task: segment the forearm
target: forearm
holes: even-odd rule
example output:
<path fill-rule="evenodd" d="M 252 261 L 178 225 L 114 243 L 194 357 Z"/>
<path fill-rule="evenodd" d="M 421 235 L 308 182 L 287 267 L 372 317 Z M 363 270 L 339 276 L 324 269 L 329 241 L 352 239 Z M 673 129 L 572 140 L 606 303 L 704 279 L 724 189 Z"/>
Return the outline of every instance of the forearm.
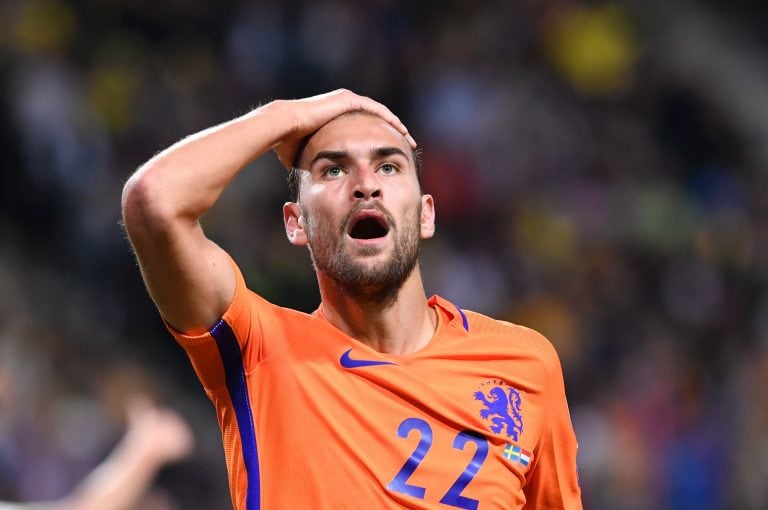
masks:
<path fill-rule="evenodd" d="M 130 508 L 146 490 L 163 463 L 149 450 L 153 447 L 151 441 L 144 444 L 129 444 L 124 440 L 102 464 L 89 474 L 75 489 L 70 496 L 61 501 L 54 507 L 58 510 L 99 510 L 103 509 L 120 510 Z"/>
<path fill-rule="evenodd" d="M 66 497 L 52 501 L 28 503 L 8 503 L 0 502 L 0 510 L 101 510 L 105 509 L 122 510 L 131 508 L 146 490 L 161 465 L 148 448 L 137 445 L 129 446 L 123 443 L 100 465 L 93 471 Z"/>
<path fill-rule="evenodd" d="M 130 227 L 131 220 L 146 221 L 148 216 L 171 220 L 197 221 L 215 202 L 238 173 L 250 162 L 267 152 L 294 129 L 289 109 L 284 107 L 284 101 L 275 101 L 230 121 L 189 136 L 161 152 L 146 163 L 128 180 L 123 193 L 123 208 L 126 224 Z"/>
<path fill-rule="evenodd" d="M 117 510 L 135 508 L 135 504 L 147 490 L 158 471 L 166 464 L 181 459 L 189 453 L 193 445 L 193 435 L 183 418 L 173 410 L 156 407 L 141 397 L 136 397 L 128 403 L 129 427 L 122 439 L 106 459 L 83 480 L 68 497 L 60 501 L 50 510 L 99 510 L 104 509 Z"/>

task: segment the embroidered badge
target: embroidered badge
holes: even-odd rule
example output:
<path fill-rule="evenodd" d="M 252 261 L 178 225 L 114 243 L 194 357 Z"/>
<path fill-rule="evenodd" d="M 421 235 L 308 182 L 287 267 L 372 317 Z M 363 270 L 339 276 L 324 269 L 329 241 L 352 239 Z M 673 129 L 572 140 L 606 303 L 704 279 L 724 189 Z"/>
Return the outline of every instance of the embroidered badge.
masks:
<path fill-rule="evenodd" d="M 480 417 L 488 422 L 489 429 L 496 434 L 505 434 L 516 442 L 523 431 L 523 420 L 521 411 L 522 399 L 518 391 L 500 379 L 490 379 L 482 383 L 479 390 L 474 393 L 474 398 L 482 403 L 484 408 L 479 411 Z"/>

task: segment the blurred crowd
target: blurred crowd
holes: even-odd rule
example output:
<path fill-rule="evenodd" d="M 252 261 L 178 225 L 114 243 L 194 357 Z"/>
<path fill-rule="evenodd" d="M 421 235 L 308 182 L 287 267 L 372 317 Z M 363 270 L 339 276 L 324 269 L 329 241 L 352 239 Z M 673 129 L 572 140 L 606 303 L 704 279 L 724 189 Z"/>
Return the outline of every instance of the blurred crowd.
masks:
<path fill-rule="evenodd" d="M 437 293 L 463 307 L 536 328 L 549 337 L 561 355 L 572 417 L 579 441 L 579 471 L 586 509 L 768 509 L 768 218 L 768 70 L 764 66 L 768 45 L 750 2 L 571 0 L 422 1 L 219 1 L 17 0 L 0 5 L 0 445 L 0 500 L 37 500 L 61 496 L 113 446 L 124 426 L 121 404 L 135 392 L 146 393 L 183 413 L 196 432 L 198 449 L 185 463 L 164 470 L 144 508 L 208 510 L 228 507 L 226 473 L 214 414 L 182 352 L 166 332 L 147 296 L 119 223 L 121 185 L 139 164 L 185 135 L 233 117 L 274 98 L 304 97 L 343 86 L 380 100 L 401 116 L 425 152 L 424 190 L 435 195 L 439 232 L 423 246 L 421 262 L 428 294 Z M 205 231 L 237 259 L 251 287 L 278 304 L 312 311 L 319 299 L 308 255 L 285 242 L 280 206 L 288 195 L 277 158 L 267 157 L 253 163 L 204 220 Z"/>

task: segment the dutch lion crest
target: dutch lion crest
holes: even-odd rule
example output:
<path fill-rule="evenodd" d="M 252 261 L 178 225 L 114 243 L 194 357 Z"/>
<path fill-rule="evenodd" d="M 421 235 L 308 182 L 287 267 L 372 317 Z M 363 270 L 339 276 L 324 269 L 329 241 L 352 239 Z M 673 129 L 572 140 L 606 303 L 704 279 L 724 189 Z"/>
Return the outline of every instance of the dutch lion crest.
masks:
<path fill-rule="evenodd" d="M 502 433 L 516 441 L 523 430 L 523 423 L 521 411 L 522 398 L 517 390 L 501 381 L 485 381 L 479 390 L 474 393 L 474 398 L 482 403 L 486 407 L 479 412 L 481 418 L 489 422 L 489 429 L 496 434 Z M 482 390 L 487 386 L 492 386 L 486 393 Z"/>

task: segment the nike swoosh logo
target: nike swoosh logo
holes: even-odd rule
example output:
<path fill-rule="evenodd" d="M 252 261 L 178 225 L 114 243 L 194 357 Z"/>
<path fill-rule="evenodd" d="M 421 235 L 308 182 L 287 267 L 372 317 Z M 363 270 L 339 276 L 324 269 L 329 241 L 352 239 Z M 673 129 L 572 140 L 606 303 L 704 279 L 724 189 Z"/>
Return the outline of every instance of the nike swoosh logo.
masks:
<path fill-rule="evenodd" d="M 352 349 L 349 349 L 341 355 L 340 360 L 341 367 L 349 369 L 371 366 L 384 365 L 396 365 L 396 363 L 387 361 L 367 360 L 352 359 L 350 356 Z"/>

